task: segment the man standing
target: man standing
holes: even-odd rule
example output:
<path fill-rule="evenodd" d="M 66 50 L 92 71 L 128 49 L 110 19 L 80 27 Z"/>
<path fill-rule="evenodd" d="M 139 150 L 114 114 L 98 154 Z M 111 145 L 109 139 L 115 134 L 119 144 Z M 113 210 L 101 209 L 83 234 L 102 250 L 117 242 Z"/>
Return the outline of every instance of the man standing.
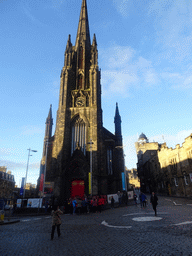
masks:
<path fill-rule="evenodd" d="M 151 198 L 150 202 L 151 201 L 153 208 L 153 209 L 155 212 L 155 216 L 157 216 L 156 209 L 158 202 L 158 198 L 154 192 L 152 192 Z"/>

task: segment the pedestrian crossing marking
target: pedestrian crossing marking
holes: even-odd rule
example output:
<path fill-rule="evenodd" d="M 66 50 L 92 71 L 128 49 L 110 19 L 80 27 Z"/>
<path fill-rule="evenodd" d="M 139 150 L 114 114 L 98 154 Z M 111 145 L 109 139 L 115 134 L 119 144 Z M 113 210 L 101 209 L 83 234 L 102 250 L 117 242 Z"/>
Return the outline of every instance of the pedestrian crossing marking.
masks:
<path fill-rule="evenodd" d="M 121 228 L 119 229 L 124 228 L 125 228 L 129 229 L 133 227 L 131 226 L 116 226 L 110 225 L 105 221 L 104 220 L 101 224 L 108 227 L 115 228 Z"/>

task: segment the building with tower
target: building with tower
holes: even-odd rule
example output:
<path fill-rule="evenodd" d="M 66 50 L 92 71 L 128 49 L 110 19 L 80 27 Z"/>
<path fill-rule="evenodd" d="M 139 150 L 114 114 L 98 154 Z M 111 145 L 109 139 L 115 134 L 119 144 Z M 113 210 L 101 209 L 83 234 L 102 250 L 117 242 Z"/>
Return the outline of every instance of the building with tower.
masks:
<path fill-rule="evenodd" d="M 158 150 L 160 149 L 161 145 L 157 142 L 149 142 L 149 141 L 145 134 L 142 133 L 139 137 L 137 143 L 136 141 L 135 145 L 137 156 L 138 161 L 137 164 L 137 168 L 138 176 L 140 180 L 140 185 L 141 191 L 146 192 L 151 192 L 151 180 L 152 176 L 150 171 L 149 168 L 146 168 L 147 163 L 152 159 L 156 159 L 157 158 Z"/>
<path fill-rule="evenodd" d="M 75 45 L 73 46 L 69 35 L 65 51 L 64 66 L 61 72 L 60 79 L 60 90 L 55 132 L 54 136 L 52 136 L 52 128 L 53 122 L 51 105 L 48 116 L 46 120 L 46 125 L 44 141 L 43 154 L 41 162 L 40 175 L 38 182 L 38 187 L 42 190 L 43 180 L 53 183 L 53 194 L 62 200 L 71 197 L 91 194 L 93 195 L 117 193 L 117 191 L 122 190 L 122 175 L 124 172 L 124 163 L 123 144 L 121 128 L 121 118 L 119 113 L 118 104 L 116 103 L 115 117 L 114 121 L 115 125 L 115 135 L 103 127 L 101 100 L 101 94 L 100 71 L 98 64 L 98 56 L 97 43 L 95 33 L 91 44 L 86 0 L 82 0 L 82 4 Z"/>
<path fill-rule="evenodd" d="M 145 192 L 149 192 L 156 191 L 158 194 L 178 196 L 191 197 L 192 181 L 192 134 L 189 135 L 182 144 L 181 147 L 178 143 L 174 148 L 168 148 L 165 142 L 161 144 L 157 142 L 149 142 L 147 138 L 144 134 L 141 134 L 138 140 L 135 144 L 138 159 L 137 168 L 138 175 L 140 179 L 141 187 L 141 191 Z"/>

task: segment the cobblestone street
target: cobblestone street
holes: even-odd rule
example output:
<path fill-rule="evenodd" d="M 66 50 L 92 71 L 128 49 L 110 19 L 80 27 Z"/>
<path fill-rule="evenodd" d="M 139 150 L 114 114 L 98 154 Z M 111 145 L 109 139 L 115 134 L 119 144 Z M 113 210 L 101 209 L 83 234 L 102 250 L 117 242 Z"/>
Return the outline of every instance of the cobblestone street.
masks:
<path fill-rule="evenodd" d="M 61 235 L 58 239 L 56 232 L 53 241 L 50 240 L 51 234 L 51 216 L 21 217 L 20 222 L 13 224 L 0 226 L 0 237 L 1 241 L 0 248 L 0 255 L 22 255 L 70 255 L 146 255 L 192 255 L 192 232 L 192 216 L 191 212 L 192 208 L 191 201 L 184 199 L 176 199 L 163 197 L 159 197 L 159 203 L 156 218 L 150 204 L 144 209 L 137 205 L 106 210 L 101 213 L 93 213 L 85 215 L 62 215 Z"/>

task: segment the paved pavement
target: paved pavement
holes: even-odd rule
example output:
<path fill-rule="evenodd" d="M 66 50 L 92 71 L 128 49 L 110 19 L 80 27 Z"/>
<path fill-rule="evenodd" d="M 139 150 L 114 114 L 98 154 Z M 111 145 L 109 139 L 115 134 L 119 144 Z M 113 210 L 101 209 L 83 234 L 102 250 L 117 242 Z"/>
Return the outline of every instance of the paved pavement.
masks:
<path fill-rule="evenodd" d="M 50 240 L 51 228 L 51 216 L 28 216 L 21 218 L 19 223 L 0 226 L 0 255 L 7 256 L 17 255 L 21 256 L 26 255 L 62 255 L 100 255 L 112 255 L 149 256 L 153 255 L 192 256 L 192 231 L 192 201 L 185 199 L 179 199 L 159 197 L 159 203 L 156 218 L 150 204 L 145 208 L 141 208 L 140 205 L 136 206 L 130 206 L 107 210 L 101 213 L 78 215 L 62 215 L 61 235 L 58 239 L 56 232 L 53 241 Z"/>

